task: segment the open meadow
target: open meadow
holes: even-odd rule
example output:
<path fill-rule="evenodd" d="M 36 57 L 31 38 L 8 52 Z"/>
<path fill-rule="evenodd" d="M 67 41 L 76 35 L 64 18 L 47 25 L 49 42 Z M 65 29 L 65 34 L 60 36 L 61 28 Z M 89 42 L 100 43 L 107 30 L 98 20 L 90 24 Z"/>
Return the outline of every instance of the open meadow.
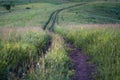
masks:
<path fill-rule="evenodd" d="M 0 80 L 120 80 L 120 8 L 120 0 L 101 0 L 103 1 L 95 0 L 38 0 L 28 0 L 24 1 L 22 0 L 13 4 L 10 10 L 6 10 L 5 7 L 11 5 L 10 1 L 3 2 L 0 1 Z"/>

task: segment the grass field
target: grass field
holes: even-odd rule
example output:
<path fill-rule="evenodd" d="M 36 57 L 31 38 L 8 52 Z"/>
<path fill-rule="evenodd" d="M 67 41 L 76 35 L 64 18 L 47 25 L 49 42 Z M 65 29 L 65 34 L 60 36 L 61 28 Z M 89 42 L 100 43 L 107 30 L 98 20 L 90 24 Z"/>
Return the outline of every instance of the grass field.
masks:
<path fill-rule="evenodd" d="M 66 28 L 56 27 L 56 32 L 57 32 L 63 36 L 67 41 L 73 44 L 78 48 L 82 49 L 84 53 L 85 53 L 90 56 L 91 56 L 92 60 L 90 63 L 95 65 L 98 67 L 96 67 L 97 69 L 94 77 L 95 79 L 96 80 L 118 80 L 120 79 L 119 74 L 120 76 L 119 70 L 120 62 L 119 58 L 120 48 L 120 26 L 116 28 L 110 27 L 106 25 L 103 26 L 105 27 L 99 28 L 102 26 L 98 25 L 95 29 L 95 27 L 88 26 L 90 27 L 80 27 L 74 28 L 74 26 L 73 26 L 70 28 Z"/>
<path fill-rule="evenodd" d="M 75 75 L 75 71 L 74 64 L 69 57 L 70 49 L 67 45 L 69 43 L 76 47 L 76 49 L 82 50 L 83 54 L 90 57 L 90 60 L 87 62 L 95 66 L 95 71 L 93 75 L 94 80 L 120 80 L 120 71 L 119 73 L 120 67 L 120 25 L 120 9 L 119 11 L 120 4 L 119 0 L 111 2 L 112 0 L 105 2 L 97 0 L 60 0 L 62 1 L 56 0 L 40 0 L 40 3 L 32 3 L 28 4 L 18 5 L 12 8 L 10 12 L 0 7 L 0 80 L 71 80 L 72 76 Z M 46 22 L 49 18 L 51 13 L 56 10 L 59 9 L 80 3 L 87 2 L 87 4 L 62 11 L 57 17 L 58 24 L 55 25 L 55 33 L 50 32 L 42 29 Z M 28 7 L 31 9 L 26 9 Z"/>
<path fill-rule="evenodd" d="M 86 5 L 79 7 L 73 8 L 66 11 L 64 11 L 60 14 L 58 18 L 58 22 L 61 24 L 75 23 L 76 24 L 83 23 L 81 24 L 92 23 L 120 23 L 120 10 L 119 12 L 120 3 L 118 2 L 96 2 L 94 3 L 90 3 Z M 34 26 L 43 26 L 47 20 L 49 16 L 50 13 L 55 10 L 63 7 L 75 4 L 76 3 L 65 3 L 57 5 L 52 3 L 32 3 L 34 4 L 20 5 L 16 6 L 11 10 L 12 12 L 5 11 L 1 8 L 2 11 L 0 13 L 0 27 L 17 27 Z M 27 10 L 26 7 L 30 7 L 32 9 Z M 105 5 L 102 5 L 103 4 Z"/>
<path fill-rule="evenodd" d="M 0 25 L 1 27 L 5 26 L 9 27 L 13 27 L 18 26 L 16 27 L 22 26 L 20 27 L 31 26 L 42 26 L 49 16 L 50 13 L 56 9 L 57 9 L 55 5 L 47 3 L 41 3 L 43 4 L 36 3 L 34 4 L 23 5 L 17 6 L 13 9 L 12 9 L 13 11 L 9 13 L 7 12 L 8 13 L 4 13 L 4 15 L 0 16 Z M 28 10 L 24 9 L 27 7 L 29 7 L 32 9 Z"/>
<path fill-rule="evenodd" d="M 0 37 L 0 79 L 5 80 L 8 78 L 8 76 L 12 76 L 11 77 L 11 78 L 9 77 L 10 78 L 10 79 L 15 80 L 15 78 L 17 75 L 18 78 L 24 74 L 21 73 L 27 73 L 27 71 L 31 71 L 30 70 L 36 61 L 38 61 L 39 57 L 40 56 L 41 56 L 43 52 L 46 48 L 46 45 L 49 39 L 49 36 L 41 29 L 37 27 L 35 28 L 29 28 L 31 27 L 27 28 L 0 28 L 0 34 L 1 32 Z M 11 74 L 8 74 L 8 72 L 11 72 Z M 15 75 L 16 73 L 16 76 Z"/>
<path fill-rule="evenodd" d="M 67 6 L 71 5 L 73 3 L 66 3 L 59 5 L 58 5 L 51 3 L 31 3 L 33 4 L 21 5 L 16 6 L 10 10 L 12 11 L 10 12 L 9 12 L 5 10 L 4 11 L 2 7 L 0 13 L 0 27 L 21 27 L 30 26 L 30 27 L 34 26 L 38 27 L 36 26 L 43 26 L 49 17 L 49 16 L 54 10 Z M 32 9 L 28 9 L 27 11 L 26 7 L 30 7 Z M 74 2 L 73 4 L 75 4 Z"/>
<path fill-rule="evenodd" d="M 106 24 L 113 23 L 120 23 L 120 18 L 119 20 L 120 16 L 120 9 L 119 11 L 120 3 L 118 2 L 92 2 L 94 3 L 90 3 L 83 6 L 77 7 L 64 11 L 59 14 L 59 16 L 58 20 L 60 24 L 66 24 L 71 23 L 80 24 L 80 23 L 85 24 L 89 24 L 93 23 L 91 24 L 96 23 L 100 24 L 104 24 L 108 23 Z"/>

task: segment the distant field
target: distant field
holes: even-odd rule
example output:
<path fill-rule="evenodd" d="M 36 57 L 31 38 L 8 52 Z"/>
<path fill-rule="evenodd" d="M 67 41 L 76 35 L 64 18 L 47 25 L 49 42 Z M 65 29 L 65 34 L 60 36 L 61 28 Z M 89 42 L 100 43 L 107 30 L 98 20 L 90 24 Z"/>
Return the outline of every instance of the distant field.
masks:
<path fill-rule="evenodd" d="M 38 26 L 43 25 L 45 21 L 46 21 L 49 16 L 49 14 L 53 11 L 59 7 L 55 7 L 57 6 L 52 4 L 46 3 L 39 3 L 41 4 L 37 3 L 32 4 L 24 5 L 15 6 L 15 8 L 13 8 L 11 12 L 6 11 L 2 12 L 1 11 L 0 22 L 0 27 L 5 27 L 3 26 L 12 27 L 19 26 L 17 27 L 22 26 L 20 27 L 29 26 Z M 28 10 L 24 8 L 28 7 L 32 8 Z"/>
<path fill-rule="evenodd" d="M 120 9 L 119 11 L 120 3 L 118 2 L 92 2 L 94 3 L 89 3 L 83 6 L 77 7 L 64 11 L 59 14 L 59 16 L 58 20 L 60 24 L 64 24 L 65 22 L 65 24 L 69 23 L 82 24 L 94 23 L 103 24 L 108 23 L 106 24 L 111 23 L 120 23 Z"/>
<path fill-rule="evenodd" d="M 119 2 L 115 3 L 115 2 L 97 2 L 93 3 L 90 3 L 83 6 L 74 8 L 61 12 L 58 17 L 58 23 L 62 24 L 66 23 L 65 24 L 71 23 L 80 24 L 97 23 L 101 24 L 106 23 L 120 23 L 120 9 L 119 11 L 120 4 Z M 17 27 L 34 26 L 43 26 L 47 20 L 50 14 L 53 11 L 57 9 L 71 5 L 77 4 L 75 3 L 65 3 L 57 5 L 56 4 L 48 3 L 34 3 L 30 4 L 24 5 L 19 5 L 12 8 L 10 13 L 2 8 L 0 8 L 1 9 L 0 14 L 0 27 L 14 27 L 19 26 Z M 26 9 L 26 7 L 32 8 L 30 9 Z"/>
<path fill-rule="evenodd" d="M 11 11 L 12 12 L 7 11 L 2 8 L 1 7 L 0 14 L 0 27 L 18 27 L 22 26 L 20 27 L 31 26 L 43 26 L 49 17 L 49 16 L 54 10 L 67 6 L 74 4 L 73 5 L 76 3 L 67 3 L 59 5 L 48 3 L 33 3 L 31 4 L 23 5 L 19 5 L 12 8 Z M 26 7 L 32 8 L 30 9 L 26 9 Z"/>

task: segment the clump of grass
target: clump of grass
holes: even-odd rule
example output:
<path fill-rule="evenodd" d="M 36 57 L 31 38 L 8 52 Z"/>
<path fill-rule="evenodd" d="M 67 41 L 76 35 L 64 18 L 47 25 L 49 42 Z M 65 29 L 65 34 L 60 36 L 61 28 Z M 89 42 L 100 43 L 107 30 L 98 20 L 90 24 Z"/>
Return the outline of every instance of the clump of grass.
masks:
<path fill-rule="evenodd" d="M 74 72 L 71 70 L 69 70 L 69 68 L 71 65 L 68 55 L 68 54 L 65 49 L 64 40 L 60 37 L 58 35 L 54 35 L 53 39 L 52 44 L 49 50 L 45 56 L 46 57 L 41 58 L 37 69 L 36 70 L 33 74 L 29 75 L 29 80 L 34 80 L 32 79 L 39 80 L 70 80 L 70 77 L 69 76 Z"/>
<path fill-rule="evenodd" d="M 91 56 L 92 58 L 91 62 L 96 65 L 96 70 L 95 77 L 94 75 L 95 80 L 118 80 L 120 79 L 119 74 L 120 76 L 119 70 L 120 62 L 119 58 L 120 54 L 119 55 L 120 51 L 120 30 L 115 29 L 111 28 L 100 28 L 96 29 L 90 28 L 86 28 L 80 27 L 82 28 L 72 29 L 66 29 L 66 31 L 63 27 L 63 30 L 57 29 L 56 27 L 56 31 L 61 34 L 65 37 L 67 41 L 73 43 L 76 47 L 81 49 L 87 54 Z"/>

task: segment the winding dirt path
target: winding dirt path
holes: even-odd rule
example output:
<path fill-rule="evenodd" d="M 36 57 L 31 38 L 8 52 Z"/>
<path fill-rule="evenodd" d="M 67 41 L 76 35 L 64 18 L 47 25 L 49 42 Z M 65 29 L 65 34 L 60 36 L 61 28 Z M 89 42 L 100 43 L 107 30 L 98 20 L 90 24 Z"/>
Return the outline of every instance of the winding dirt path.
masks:
<path fill-rule="evenodd" d="M 76 49 L 73 45 L 69 44 L 68 43 L 67 47 L 70 48 L 70 53 L 69 58 L 70 56 L 71 61 L 74 65 L 75 75 L 70 79 L 73 80 L 93 80 L 93 78 L 94 66 L 88 62 L 89 57 L 85 55 L 81 52 L 81 50 Z M 80 3 L 82 4 L 78 4 L 64 8 L 56 10 L 53 12 L 51 14 L 48 20 L 43 27 L 44 30 L 48 29 L 49 32 L 53 32 L 54 34 L 54 26 L 57 20 L 57 17 L 60 12 L 64 10 L 79 6 L 85 5 L 87 3 Z"/>
<path fill-rule="evenodd" d="M 57 21 L 57 17 L 59 13 L 67 9 L 73 8 L 79 6 L 81 6 L 86 4 L 88 3 L 80 3 L 78 4 L 77 4 L 70 6 L 59 9 L 56 10 L 51 13 L 50 16 L 47 21 L 43 27 L 43 30 L 47 30 L 46 29 L 49 28 L 48 30 L 54 32 L 54 26 L 57 22 L 56 19 Z"/>
<path fill-rule="evenodd" d="M 89 57 L 85 55 L 81 52 L 82 51 L 77 49 L 72 45 L 70 44 L 66 45 L 70 48 L 70 52 L 69 56 L 71 60 L 74 65 L 75 66 L 73 66 L 75 71 L 75 75 L 73 76 L 71 80 L 94 80 L 93 77 L 94 70 L 95 70 L 93 65 L 88 62 L 89 58 Z"/>

